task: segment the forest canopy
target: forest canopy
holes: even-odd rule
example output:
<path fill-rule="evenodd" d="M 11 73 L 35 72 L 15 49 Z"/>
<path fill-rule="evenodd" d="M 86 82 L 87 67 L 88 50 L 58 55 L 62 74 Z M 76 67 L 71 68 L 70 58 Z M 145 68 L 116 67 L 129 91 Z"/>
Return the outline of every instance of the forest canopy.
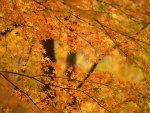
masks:
<path fill-rule="evenodd" d="M 5 113 L 88 113 L 150 113 L 150 28 L 150 0 L 0 0 L 0 91 L 0 112 Z"/>

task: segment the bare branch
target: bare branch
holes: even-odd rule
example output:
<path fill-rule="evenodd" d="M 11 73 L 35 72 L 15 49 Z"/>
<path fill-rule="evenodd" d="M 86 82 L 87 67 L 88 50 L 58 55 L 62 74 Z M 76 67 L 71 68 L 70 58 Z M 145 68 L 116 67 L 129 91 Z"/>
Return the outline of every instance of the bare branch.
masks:
<path fill-rule="evenodd" d="M 39 108 L 31 97 L 17 86 L 6 77 L 5 78 L 5 74 L 4 76 L 1 72 L 0 75 L 6 80 L 13 86 L 22 93 L 28 97 L 33 104 L 37 107 L 39 111 L 43 113 L 40 108 Z"/>

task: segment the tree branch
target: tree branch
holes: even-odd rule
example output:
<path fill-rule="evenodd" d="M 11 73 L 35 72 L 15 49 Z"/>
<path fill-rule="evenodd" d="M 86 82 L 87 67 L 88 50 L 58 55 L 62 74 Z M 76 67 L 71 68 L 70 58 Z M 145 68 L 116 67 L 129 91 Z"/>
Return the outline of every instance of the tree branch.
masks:
<path fill-rule="evenodd" d="M 6 77 L 5 78 L 5 74 L 4 76 L 1 72 L 0 75 L 6 80 L 13 86 L 18 90 L 29 98 L 32 103 L 36 106 L 39 111 L 43 113 L 41 110 L 36 104 L 30 96 L 18 87 Z"/>

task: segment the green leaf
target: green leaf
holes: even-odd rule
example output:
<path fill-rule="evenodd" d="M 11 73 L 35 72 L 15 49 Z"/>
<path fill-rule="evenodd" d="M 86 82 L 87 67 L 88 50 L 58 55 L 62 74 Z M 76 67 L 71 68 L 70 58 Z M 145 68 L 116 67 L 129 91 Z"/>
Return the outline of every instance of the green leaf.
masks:
<path fill-rule="evenodd" d="M 9 24 L 5 24 L 7 25 L 1 25 L 0 28 L 1 28 L 5 30 L 9 29 L 10 27 L 11 29 L 11 25 Z"/>
<path fill-rule="evenodd" d="M 101 88 L 96 87 L 94 87 L 93 90 L 97 91 Z"/>
<path fill-rule="evenodd" d="M 97 0 L 98 2 L 102 2 L 102 0 Z"/>
<path fill-rule="evenodd" d="M 150 113 L 150 108 L 147 108 L 147 113 Z"/>
<path fill-rule="evenodd" d="M 105 3 L 101 4 L 99 7 L 99 11 L 105 11 L 103 12 L 108 13 L 109 12 L 107 8 Z"/>
<path fill-rule="evenodd" d="M 31 9 L 30 7 L 26 7 L 25 9 L 25 13 L 29 13 Z"/>

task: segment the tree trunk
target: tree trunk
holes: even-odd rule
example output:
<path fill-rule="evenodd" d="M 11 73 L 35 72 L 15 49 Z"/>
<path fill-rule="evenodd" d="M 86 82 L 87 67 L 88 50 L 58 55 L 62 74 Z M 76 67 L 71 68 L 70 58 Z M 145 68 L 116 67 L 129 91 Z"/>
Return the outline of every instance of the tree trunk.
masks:
<path fill-rule="evenodd" d="M 72 52 L 70 53 L 68 53 L 67 58 L 66 64 L 66 68 L 65 71 L 69 81 L 71 78 L 72 72 L 74 71 L 76 63 L 76 53 Z M 71 72 L 67 70 L 69 69 L 67 68 L 69 68 L 72 67 L 73 68 Z"/>
<path fill-rule="evenodd" d="M 56 62 L 55 52 L 54 43 L 54 39 L 50 39 L 42 41 L 44 49 L 45 49 L 46 53 L 45 52 L 44 57 L 48 57 L 49 58 L 51 62 Z M 47 94 L 47 98 L 45 99 L 50 98 L 53 100 L 56 96 L 56 92 L 54 88 L 52 88 L 50 87 L 54 85 L 53 84 L 54 78 L 51 77 L 51 81 L 53 81 L 48 85 L 43 86 L 42 91 L 46 92 Z M 54 67 L 50 66 L 48 66 L 48 68 L 49 70 L 44 72 L 44 74 L 49 74 L 47 75 L 53 74 L 54 69 L 55 71 Z M 48 90 L 51 90 L 49 93 Z"/>
<path fill-rule="evenodd" d="M 49 58 L 51 60 L 49 61 L 56 62 L 55 52 L 54 47 L 54 40 L 53 39 L 49 39 L 45 41 L 41 41 L 43 42 L 43 46 L 46 52 L 44 55 L 44 56 Z M 49 71 L 44 73 L 48 74 L 52 74 L 54 70 L 55 69 L 51 66 L 48 67 Z"/>

